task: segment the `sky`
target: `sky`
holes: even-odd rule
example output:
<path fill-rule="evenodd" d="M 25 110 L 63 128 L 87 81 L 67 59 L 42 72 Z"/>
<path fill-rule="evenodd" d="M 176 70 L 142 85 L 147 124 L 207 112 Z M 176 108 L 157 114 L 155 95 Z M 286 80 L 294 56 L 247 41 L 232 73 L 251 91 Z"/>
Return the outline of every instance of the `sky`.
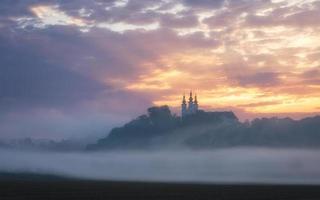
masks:
<path fill-rule="evenodd" d="M 104 134 L 111 128 L 144 113 L 147 107 L 168 104 L 178 115 L 182 95 L 192 90 L 197 93 L 200 108 L 207 110 L 233 110 L 242 120 L 265 116 L 273 116 L 298 118 L 320 114 L 320 4 L 318 0 L 118 0 L 1 0 L 0 5 L 0 138 L 17 138 L 21 137 L 54 138 L 84 137 L 92 135 Z"/>

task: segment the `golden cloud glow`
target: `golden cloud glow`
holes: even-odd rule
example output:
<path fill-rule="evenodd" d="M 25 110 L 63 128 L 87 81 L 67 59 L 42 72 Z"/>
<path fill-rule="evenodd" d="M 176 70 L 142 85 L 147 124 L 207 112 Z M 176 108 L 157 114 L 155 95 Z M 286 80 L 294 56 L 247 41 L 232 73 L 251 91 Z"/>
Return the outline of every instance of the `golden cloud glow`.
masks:
<path fill-rule="evenodd" d="M 236 41 L 232 46 L 223 46 L 216 49 L 195 49 L 184 50 L 177 53 L 162 56 L 153 62 L 161 66 L 168 66 L 163 70 L 157 70 L 141 75 L 137 82 L 127 86 L 127 89 L 136 90 L 163 90 L 170 91 L 168 95 L 163 95 L 152 102 L 156 105 L 160 105 L 167 104 L 175 107 L 179 107 L 181 103 L 181 96 L 183 92 L 187 93 L 189 89 L 194 89 L 198 91 L 200 105 L 204 107 L 214 109 L 233 108 L 238 108 L 249 113 L 263 113 L 267 114 L 276 113 L 303 113 L 308 112 L 313 113 L 319 111 L 320 99 L 320 87 L 318 92 L 314 92 L 310 95 L 305 95 L 310 92 L 317 90 L 318 83 L 308 83 L 309 90 L 300 91 L 293 89 L 303 81 L 300 76 L 305 71 L 311 68 L 316 68 L 317 61 L 312 60 L 308 60 L 308 53 L 313 52 L 320 47 L 320 39 L 314 32 L 310 33 L 297 32 L 296 30 L 277 27 L 273 30 L 271 29 L 265 30 L 261 36 L 257 36 L 255 30 L 249 29 L 237 30 L 233 36 Z M 278 73 L 279 84 L 269 86 L 265 88 L 263 85 L 259 85 L 260 79 L 255 80 L 258 85 L 238 85 L 229 78 L 230 74 L 234 76 L 251 74 L 259 72 L 259 70 L 270 72 Z M 226 70 L 226 66 L 230 66 L 230 69 Z"/>
<path fill-rule="evenodd" d="M 153 74 L 147 75 L 143 75 L 140 77 L 140 81 L 136 83 L 128 85 L 126 88 L 128 89 L 135 90 L 147 90 L 145 89 L 154 90 L 158 90 L 169 89 L 171 88 L 171 84 L 170 84 L 172 80 L 175 80 L 180 77 L 182 73 L 180 71 L 174 70 L 162 71 L 164 70 L 156 70 L 151 73 Z"/>
<path fill-rule="evenodd" d="M 277 10 L 276 5 L 256 8 L 252 13 L 259 19 L 256 25 L 249 25 L 244 22 L 250 11 L 240 13 L 234 18 L 231 12 L 227 12 L 219 26 L 211 26 L 205 23 L 206 19 L 213 18 L 214 23 L 220 21 L 219 15 L 227 10 L 227 6 L 214 12 L 202 11 L 196 11 L 199 23 L 191 28 L 173 28 L 169 31 L 163 31 L 164 36 L 147 35 L 146 41 L 151 41 L 153 37 L 156 44 L 151 43 L 145 44 L 144 37 L 134 42 L 140 52 L 145 48 L 148 52 L 142 52 L 143 56 L 150 53 L 152 59 L 139 60 L 136 64 L 138 75 L 128 81 L 121 77 L 110 78 L 104 82 L 122 86 L 127 90 L 152 93 L 158 97 L 152 102 L 157 105 L 167 104 L 176 107 L 180 106 L 182 93 L 194 89 L 198 93 L 201 106 L 214 109 L 219 109 L 235 107 L 251 113 L 279 113 L 318 112 L 320 105 L 320 78 L 311 76 L 313 73 L 320 76 L 320 72 L 317 74 L 320 64 L 320 42 L 319 27 L 301 27 L 291 22 L 286 25 L 273 20 L 271 14 Z M 110 30 L 121 33 L 131 30 L 144 30 L 149 31 L 153 30 L 156 35 L 157 29 L 161 29 L 162 23 L 156 20 L 146 25 L 131 24 L 127 21 L 105 22 L 97 22 L 93 25 L 83 19 L 70 16 L 55 6 L 34 6 L 30 9 L 44 25 L 72 25 L 82 27 L 93 26 Z M 292 1 L 282 0 L 272 0 L 283 9 L 278 15 L 292 5 L 295 9 L 287 9 L 286 17 L 299 12 L 308 1 L 296 0 Z M 159 11 L 161 4 L 156 4 L 142 10 L 142 13 L 151 12 L 176 15 L 185 12 L 187 8 L 179 4 L 171 9 Z M 114 6 L 120 8 L 125 7 L 129 1 L 121 1 Z M 220 46 L 210 45 L 210 40 L 222 42 Z M 232 17 L 229 23 L 223 26 L 226 17 Z M 138 37 L 143 31 L 136 35 L 132 33 L 131 37 Z M 157 47 L 166 49 L 157 51 Z M 310 74 L 306 73 L 311 70 L 315 71 Z M 180 43 L 191 43 L 184 46 Z M 170 36 L 164 35 L 170 31 Z"/>
<path fill-rule="evenodd" d="M 227 108 L 238 108 L 250 113 L 299 113 L 303 113 L 308 112 L 312 113 L 318 111 L 320 103 L 320 97 L 301 97 L 293 95 L 278 95 L 272 96 L 258 89 L 252 89 L 238 88 L 227 87 L 219 89 L 212 91 L 206 91 L 202 90 L 198 91 L 199 102 L 203 107 L 208 108 L 213 110 Z M 177 107 L 179 107 L 181 103 L 181 98 L 182 94 L 175 95 L 164 96 L 162 100 L 153 101 L 155 105 L 171 105 Z"/>

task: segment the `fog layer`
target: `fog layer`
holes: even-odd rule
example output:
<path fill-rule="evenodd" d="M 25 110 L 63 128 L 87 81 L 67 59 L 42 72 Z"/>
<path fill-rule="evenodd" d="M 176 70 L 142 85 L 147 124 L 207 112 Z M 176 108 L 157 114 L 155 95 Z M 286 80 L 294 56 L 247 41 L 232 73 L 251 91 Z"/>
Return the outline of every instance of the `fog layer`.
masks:
<path fill-rule="evenodd" d="M 179 151 L 171 152 L 167 151 L 159 152 L 110 152 L 88 153 L 72 153 L 26 152 L 18 151 L 0 150 L 0 171 L 5 172 L 26 172 L 50 174 L 82 178 L 108 180 L 127 180 L 150 181 L 171 181 L 194 182 L 208 182 L 219 183 L 223 182 L 238 183 L 285 183 L 320 184 L 320 150 L 292 150 L 256 148 L 235 148 L 230 149 L 209 151 Z"/>

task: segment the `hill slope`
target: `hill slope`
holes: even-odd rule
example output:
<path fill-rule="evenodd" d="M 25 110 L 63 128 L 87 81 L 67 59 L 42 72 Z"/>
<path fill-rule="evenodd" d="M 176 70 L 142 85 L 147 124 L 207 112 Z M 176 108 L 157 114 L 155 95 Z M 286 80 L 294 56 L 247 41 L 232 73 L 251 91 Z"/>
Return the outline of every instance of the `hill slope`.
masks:
<path fill-rule="evenodd" d="M 172 114 L 167 106 L 148 108 L 148 115 L 142 115 L 121 127 L 114 128 L 107 137 L 101 139 L 96 143 L 87 147 L 88 150 L 103 150 L 148 149 L 163 149 L 182 148 L 203 149 L 223 147 L 246 146 L 261 146 L 284 147 L 320 147 L 320 116 L 307 118 L 297 121 L 287 118 L 280 119 L 278 118 L 268 118 L 256 119 L 249 123 L 240 123 L 233 112 L 210 112 L 200 111 L 195 114 L 182 119 Z"/>

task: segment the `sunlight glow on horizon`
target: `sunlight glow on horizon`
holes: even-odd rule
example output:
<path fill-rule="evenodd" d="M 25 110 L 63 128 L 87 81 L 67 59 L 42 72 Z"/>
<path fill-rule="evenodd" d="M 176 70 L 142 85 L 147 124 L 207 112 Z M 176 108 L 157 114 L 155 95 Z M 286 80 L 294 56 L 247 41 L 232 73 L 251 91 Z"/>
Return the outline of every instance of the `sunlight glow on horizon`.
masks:
<path fill-rule="evenodd" d="M 257 8 L 253 14 L 261 21 L 253 21 L 253 25 L 244 21 L 252 14 L 244 11 L 231 21 L 219 22 L 219 18 L 209 21 L 210 18 L 219 17 L 226 7 L 211 12 L 207 11 L 197 11 L 196 15 L 199 23 L 195 26 L 183 28 L 170 28 L 170 34 L 175 33 L 177 37 L 170 36 L 167 41 L 161 39 L 161 34 L 152 39 L 159 40 L 155 42 L 155 48 L 151 50 L 152 59 L 139 61 L 136 67 L 140 70 L 136 78 L 128 80 L 124 77 L 115 77 L 105 78 L 104 82 L 113 84 L 129 91 L 150 93 L 155 96 L 159 92 L 158 97 L 152 101 L 155 105 L 167 104 L 175 106 L 180 106 L 181 90 L 195 89 L 199 91 L 199 101 L 205 106 L 227 107 L 231 105 L 253 113 L 265 113 L 284 112 L 288 113 L 305 112 L 317 112 L 320 105 L 320 93 L 318 79 L 312 76 L 312 71 L 319 71 L 320 61 L 318 57 L 320 50 L 320 38 L 317 27 L 307 27 L 302 29 L 299 24 L 295 26 L 291 22 L 286 25 L 271 20 L 263 26 L 264 20 L 276 10 L 276 6 Z M 148 33 L 153 31 L 162 30 L 163 26 L 159 18 L 152 23 L 136 24 L 125 21 L 95 22 L 67 15 L 56 6 L 38 5 L 30 9 L 44 25 L 72 25 L 82 27 L 93 27 L 110 30 L 117 33 L 124 34 L 128 31 L 137 30 Z M 173 4 L 172 9 L 163 9 L 161 3 L 151 5 L 141 10 L 141 13 L 154 12 L 158 14 L 177 15 L 188 11 L 189 7 L 181 4 Z M 289 9 L 286 17 L 299 13 L 299 9 L 312 1 L 306 1 L 296 0 L 291 2 L 283 0 L 273 0 L 272 2 L 284 8 L 296 5 L 295 9 Z M 129 1 L 120 1 L 112 7 L 122 8 L 127 5 Z M 179 43 L 170 43 L 175 40 L 193 43 L 189 47 Z M 220 27 L 220 23 L 228 23 L 228 26 Z M 157 52 L 157 47 L 167 49 Z M 154 44 L 141 44 L 146 46 Z M 199 38 L 207 41 L 202 42 Z"/>

